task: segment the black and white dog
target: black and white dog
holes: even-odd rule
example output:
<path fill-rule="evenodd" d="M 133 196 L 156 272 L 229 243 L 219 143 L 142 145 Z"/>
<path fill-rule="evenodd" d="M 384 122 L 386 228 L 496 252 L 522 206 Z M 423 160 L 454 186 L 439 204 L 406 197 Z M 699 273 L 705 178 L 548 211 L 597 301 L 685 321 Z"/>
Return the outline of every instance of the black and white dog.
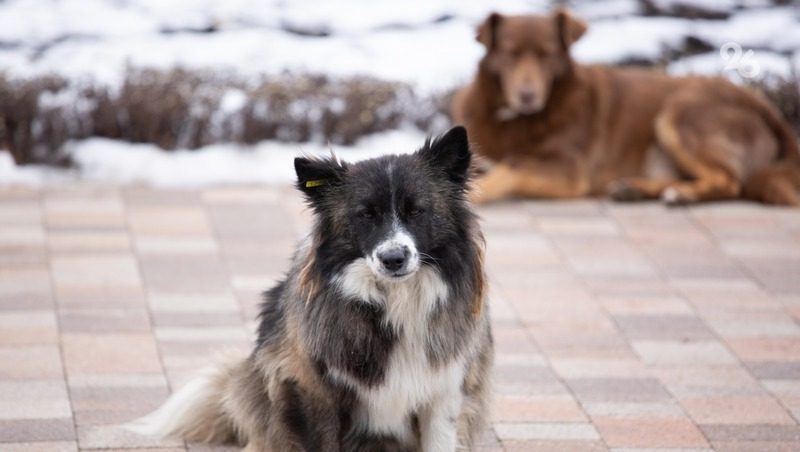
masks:
<path fill-rule="evenodd" d="M 195 441 L 238 444 L 250 451 L 454 451 L 458 446 L 472 448 L 487 413 L 488 379 L 493 353 L 483 266 L 483 239 L 466 198 L 471 156 L 465 129 L 458 126 L 413 154 L 388 156 L 349 165 L 334 159 L 295 159 L 298 185 L 315 213 L 314 231 L 299 249 L 285 279 L 265 295 L 256 347 L 249 357 L 218 366 L 179 390 L 159 410 L 129 425 L 134 431 Z"/>

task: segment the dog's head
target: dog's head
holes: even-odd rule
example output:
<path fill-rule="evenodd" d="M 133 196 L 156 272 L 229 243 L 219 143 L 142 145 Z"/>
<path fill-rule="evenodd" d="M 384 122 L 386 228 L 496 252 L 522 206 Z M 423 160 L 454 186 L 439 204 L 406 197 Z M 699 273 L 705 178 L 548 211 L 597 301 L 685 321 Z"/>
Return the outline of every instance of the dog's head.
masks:
<path fill-rule="evenodd" d="M 533 114 L 545 108 L 554 81 L 568 73 L 571 69 L 572 62 L 569 52 L 571 45 L 581 37 L 587 28 L 586 24 L 561 8 L 549 16 L 504 16 L 494 12 L 478 27 L 477 40 L 486 47 L 486 53 L 481 66 L 498 78 L 506 105 L 509 109 L 518 114 Z"/>
<path fill-rule="evenodd" d="M 324 159 L 296 158 L 295 165 L 299 186 L 313 209 L 317 220 L 314 240 L 316 264 L 323 273 L 335 274 L 345 266 L 359 259 L 363 259 L 375 277 L 382 281 L 404 281 L 425 265 L 436 265 L 437 257 L 464 234 L 461 224 L 469 224 L 471 213 L 465 200 L 465 193 L 471 157 L 466 131 L 463 127 L 455 127 L 439 138 L 428 142 L 415 154 L 386 156 L 353 164 L 343 163 L 334 158 Z"/>

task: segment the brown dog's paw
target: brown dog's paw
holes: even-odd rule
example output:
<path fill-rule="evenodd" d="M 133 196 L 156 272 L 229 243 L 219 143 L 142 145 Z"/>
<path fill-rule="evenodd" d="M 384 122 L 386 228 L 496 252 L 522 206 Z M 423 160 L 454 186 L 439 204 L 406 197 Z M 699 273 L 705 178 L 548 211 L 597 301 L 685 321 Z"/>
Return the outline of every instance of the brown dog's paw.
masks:
<path fill-rule="evenodd" d="M 673 187 L 668 187 L 662 191 L 661 196 L 662 202 L 670 206 L 678 206 L 685 205 L 697 202 L 696 196 L 686 188 L 671 186 Z"/>
<path fill-rule="evenodd" d="M 609 183 L 607 187 L 607 193 L 610 198 L 616 201 L 623 202 L 627 202 L 640 201 L 645 199 L 644 193 L 637 187 L 625 180 L 620 180 Z"/>

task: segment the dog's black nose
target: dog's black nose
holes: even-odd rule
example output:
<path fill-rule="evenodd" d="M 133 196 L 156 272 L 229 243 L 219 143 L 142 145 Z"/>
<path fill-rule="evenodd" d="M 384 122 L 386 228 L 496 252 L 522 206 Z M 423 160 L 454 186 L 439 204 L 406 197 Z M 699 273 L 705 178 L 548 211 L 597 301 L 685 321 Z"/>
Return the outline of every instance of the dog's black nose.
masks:
<path fill-rule="evenodd" d="M 409 255 L 409 250 L 406 246 L 394 248 L 379 253 L 377 257 L 385 268 L 390 271 L 396 271 L 403 268 Z"/>
<path fill-rule="evenodd" d="M 520 102 L 525 105 L 530 105 L 535 103 L 536 99 L 536 94 L 532 91 L 525 90 L 520 92 L 519 95 Z"/>

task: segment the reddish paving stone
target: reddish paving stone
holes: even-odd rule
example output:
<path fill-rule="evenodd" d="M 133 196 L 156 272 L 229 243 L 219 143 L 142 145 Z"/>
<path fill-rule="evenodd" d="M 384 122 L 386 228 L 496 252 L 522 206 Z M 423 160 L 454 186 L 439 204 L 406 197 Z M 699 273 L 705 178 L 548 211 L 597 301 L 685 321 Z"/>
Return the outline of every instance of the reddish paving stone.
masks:
<path fill-rule="evenodd" d="M 747 258 L 742 260 L 752 274 L 768 289 L 774 292 L 785 293 L 800 294 L 800 280 L 797 276 L 800 272 L 800 260 L 788 258 Z M 795 247 L 796 250 L 800 250 L 800 247 Z"/>
<path fill-rule="evenodd" d="M 768 394 L 754 377 L 744 369 L 737 365 L 721 366 L 702 367 L 698 366 L 681 368 L 677 367 L 652 369 L 652 374 L 657 377 L 677 399 L 694 399 L 710 397 L 722 398 L 731 397 L 745 397 L 756 398 L 769 396 Z"/>
<path fill-rule="evenodd" d="M 40 204 L 37 199 L 33 201 L 25 201 L 21 200 L 17 201 L 1 199 L 0 209 L 0 225 L 6 226 L 11 225 L 36 225 L 41 224 L 43 218 Z"/>
<path fill-rule="evenodd" d="M 88 254 L 60 254 L 52 257 L 51 264 L 53 280 L 57 288 L 92 287 L 139 287 L 141 283 L 137 262 L 133 255 L 124 253 Z"/>
<path fill-rule="evenodd" d="M 525 397 L 497 395 L 493 400 L 492 421 L 497 422 L 586 422 L 586 416 L 573 398 L 566 395 L 545 395 Z"/>
<path fill-rule="evenodd" d="M 604 402 L 586 402 L 582 403 L 582 407 L 592 418 L 596 417 L 639 418 L 637 417 L 650 418 L 680 418 L 685 417 L 684 411 L 676 401 L 672 400 L 651 403 L 647 402 L 620 402 L 616 401 Z"/>
<path fill-rule="evenodd" d="M 158 311 L 152 313 L 153 319 L 153 325 L 155 328 L 174 327 L 196 327 L 207 326 L 211 327 L 222 326 L 241 326 L 243 319 L 242 315 L 238 311 L 222 312 L 180 312 Z"/>
<path fill-rule="evenodd" d="M 48 232 L 48 248 L 53 253 L 103 253 L 101 252 L 123 253 L 131 251 L 131 243 L 127 232 L 120 230 L 82 230 L 52 230 Z"/>
<path fill-rule="evenodd" d="M 136 447 L 134 448 L 112 448 L 108 449 L 104 448 L 102 450 L 106 452 L 181 452 L 187 450 L 181 447 L 159 448 L 154 448 L 146 447 L 144 448 Z M 232 450 L 241 450 L 241 448 L 229 448 Z M 224 448 L 218 448 L 221 450 Z M 214 450 L 213 448 L 208 450 Z"/>
<path fill-rule="evenodd" d="M 135 236 L 152 234 L 159 235 L 173 235 L 181 237 L 194 236 L 210 237 L 212 232 L 206 211 L 198 207 L 152 206 L 130 206 L 128 210 L 129 227 Z"/>
<path fill-rule="evenodd" d="M 154 410 L 164 401 L 168 394 L 167 387 L 98 387 L 73 387 L 70 392 L 76 425 L 91 425 L 124 423 L 144 415 Z"/>
<path fill-rule="evenodd" d="M 30 442 L 8 443 L 2 443 L 2 449 L 5 452 L 77 452 L 78 450 L 77 443 L 73 441 L 44 441 L 40 442 Z"/>
<path fill-rule="evenodd" d="M 800 325 L 781 309 L 766 309 L 759 311 L 751 311 L 703 312 L 703 316 L 712 329 L 725 339 L 752 338 L 793 337 L 800 337 Z"/>
<path fill-rule="evenodd" d="M 669 296 L 674 295 L 674 289 L 667 284 L 664 280 L 656 276 L 639 277 L 623 276 L 585 276 L 583 280 L 593 293 L 598 295 L 615 296 Z"/>
<path fill-rule="evenodd" d="M 69 287 L 57 287 L 55 291 L 58 305 L 63 308 L 105 308 L 127 307 L 134 308 L 145 305 L 145 295 L 142 288 L 134 286 L 129 287 L 111 286 L 105 286 L 101 287 L 93 286 L 71 286 Z"/>
<path fill-rule="evenodd" d="M 59 379 L 63 378 L 62 362 L 58 345 L 47 345 L 5 346 L 0 347 L 0 379 L 15 380 L 44 379 Z"/>
<path fill-rule="evenodd" d="M 566 392 L 562 384 L 550 368 L 543 365 L 496 365 L 492 370 L 492 380 L 495 386 L 495 392 L 499 394 L 517 395 L 526 396 L 548 394 L 565 394 Z"/>
<path fill-rule="evenodd" d="M 0 420 L 25 420 L 66 418 L 70 416 L 70 404 L 66 386 L 63 380 L 39 380 L 28 379 L 24 380 L 0 380 Z"/>
<path fill-rule="evenodd" d="M 600 438 L 594 426 L 588 423 L 511 423 L 499 422 L 494 425 L 494 429 L 501 441 L 512 440 L 563 440 L 594 441 Z"/>
<path fill-rule="evenodd" d="M 214 229 L 220 238 L 232 237 L 261 238 L 273 240 L 277 238 L 294 238 L 295 234 L 292 221 L 276 221 L 276 214 L 281 215 L 273 209 L 253 209 L 249 206 L 233 205 L 215 205 L 208 208 L 210 219 Z"/>
<path fill-rule="evenodd" d="M 64 418 L 62 419 L 43 419 L 21 420 L 0 420 L 0 443 L 5 442 L 16 442 L 29 441 L 33 442 L 44 441 L 51 441 L 74 440 L 76 437 L 73 422 L 71 418 Z"/>
<path fill-rule="evenodd" d="M 741 397 L 731 396 L 717 397 L 685 398 L 681 399 L 681 405 L 697 424 L 785 424 L 794 425 L 795 421 L 780 404 L 767 395 L 759 397 Z"/>
<path fill-rule="evenodd" d="M 693 310 L 689 303 L 685 300 L 676 296 L 628 296 L 630 297 L 601 295 L 595 298 L 609 314 L 617 318 L 622 317 L 628 317 L 645 316 L 649 317 L 666 316 L 689 316 L 693 315 Z"/>
<path fill-rule="evenodd" d="M 638 316 L 615 316 L 614 318 L 617 324 L 629 339 L 675 339 L 679 340 L 698 339 L 707 339 L 713 337 L 713 333 L 700 318 L 688 315 L 642 315 Z"/>
<path fill-rule="evenodd" d="M 797 452 L 800 448 L 800 442 L 795 441 L 777 442 L 755 441 L 716 441 L 712 443 L 715 451 L 720 452 Z"/>
<path fill-rule="evenodd" d="M 719 366 L 735 364 L 737 359 L 728 351 L 724 345 L 714 340 L 695 340 L 691 341 L 671 340 L 636 340 L 631 344 L 644 363 L 653 366 Z"/>
<path fill-rule="evenodd" d="M 166 447 L 170 448 L 182 446 L 182 441 L 174 440 L 160 440 L 139 435 L 129 431 L 120 425 L 88 425 L 84 426 L 78 425 L 77 427 L 78 443 L 81 449 L 120 448 L 157 448 Z"/>
<path fill-rule="evenodd" d="M 765 361 L 748 361 L 746 364 L 751 373 L 757 378 L 766 379 L 800 379 L 800 362 Z"/>
<path fill-rule="evenodd" d="M 701 425 L 700 427 L 708 439 L 713 442 L 718 441 L 771 441 L 800 442 L 800 426 L 794 425 L 747 424 L 734 425 Z"/>
<path fill-rule="evenodd" d="M 732 350 L 744 361 L 778 361 L 789 362 L 800 361 L 800 338 L 757 338 L 755 339 L 731 339 L 727 341 Z"/>
<path fill-rule="evenodd" d="M 145 283 L 148 290 L 160 292 L 187 293 L 194 293 L 217 292 L 228 290 L 230 285 L 223 262 L 218 256 L 212 255 L 147 255 L 140 256 L 140 260 Z"/>
<path fill-rule="evenodd" d="M 650 372 L 642 362 L 638 360 L 635 356 L 619 358 L 611 357 L 595 357 L 587 356 L 585 357 L 550 357 L 549 360 L 551 365 L 558 374 L 563 378 L 622 378 L 649 377 Z"/>
<path fill-rule="evenodd" d="M 58 344 L 58 330 L 56 317 L 52 311 L 40 309 L 42 310 L 26 310 L 6 311 L 0 310 L 0 346 L 21 345 Z"/>
<path fill-rule="evenodd" d="M 141 307 L 131 308 L 87 309 L 68 309 L 59 311 L 59 322 L 61 333 L 78 333 L 82 332 L 101 333 L 142 332 L 150 332 L 149 314 L 143 304 Z"/>
<path fill-rule="evenodd" d="M 604 444 L 600 441 L 582 441 L 560 440 L 537 440 L 523 441 L 512 440 L 503 442 L 505 452 L 596 452 L 608 450 Z"/>
<path fill-rule="evenodd" d="M 35 310 L 51 308 L 54 306 L 54 298 L 49 289 L 45 292 L 36 293 L 11 290 L 12 291 L 5 291 L 0 287 L 0 311 L 6 312 Z"/>
<path fill-rule="evenodd" d="M 708 445 L 702 433 L 688 418 L 645 418 L 639 417 L 631 418 L 595 417 L 591 419 L 610 448 L 688 448 L 707 447 Z"/>
<path fill-rule="evenodd" d="M 114 334 L 64 333 L 62 340 L 65 366 L 69 375 L 117 374 L 122 373 L 158 373 L 162 371 L 155 340 L 151 335 L 138 333 Z"/>
<path fill-rule="evenodd" d="M 570 379 L 566 381 L 567 384 L 578 399 L 582 402 L 606 402 L 649 403 L 670 401 L 671 397 L 659 381 L 651 378 L 585 378 L 581 379 Z"/>
<path fill-rule="evenodd" d="M 216 241 L 211 237 L 192 237 L 161 235 L 146 236 L 139 234 L 135 240 L 135 247 L 139 255 L 169 255 L 173 254 L 182 255 L 214 255 L 218 253 L 219 249 Z"/>

